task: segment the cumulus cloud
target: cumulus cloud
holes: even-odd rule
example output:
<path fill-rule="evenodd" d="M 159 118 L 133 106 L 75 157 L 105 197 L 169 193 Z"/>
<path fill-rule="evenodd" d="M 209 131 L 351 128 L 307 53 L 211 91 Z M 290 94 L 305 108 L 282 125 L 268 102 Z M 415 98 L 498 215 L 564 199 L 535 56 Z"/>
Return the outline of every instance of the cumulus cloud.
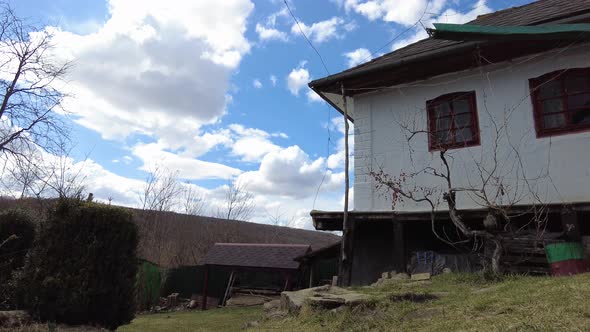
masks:
<path fill-rule="evenodd" d="M 419 19 L 424 18 L 426 12 L 433 13 L 439 12 L 445 4 L 447 0 L 415 0 L 411 1 L 399 0 L 371 0 L 367 1 L 351 0 L 341 0 L 341 5 L 348 11 L 353 11 L 364 16 L 370 20 L 382 19 L 383 21 L 396 23 L 401 25 L 410 26 L 416 23 Z"/>
<path fill-rule="evenodd" d="M 254 79 L 253 82 L 253 86 L 258 89 L 262 88 L 263 86 L 262 82 L 258 79 Z"/>
<path fill-rule="evenodd" d="M 184 129 L 195 132 L 202 125 L 215 122 L 224 114 L 228 99 L 229 75 L 238 65 L 243 55 L 250 51 L 250 43 L 244 36 L 246 20 L 254 6 L 249 0 L 207 2 L 184 0 L 172 6 L 164 2 L 154 0 L 142 1 L 110 0 L 108 4 L 110 16 L 104 25 L 94 33 L 78 34 L 55 28 L 49 28 L 53 34 L 56 54 L 64 59 L 76 59 L 69 78 L 68 92 L 76 98 L 66 99 L 66 106 L 75 113 L 78 123 L 98 132 L 106 139 L 124 138 L 134 133 L 157 136 L 163 135 L 175 129 Z"/>
<path fill-rule="evenodd" d="M 368 49 L 364 48 L 359 48 L 357 49 L 343 54 L 348 60 L 348 65 L 349 67 L 353 67 L 371 59 L 372 56 L 371 53 Z"/>
<path fill-rule="evenodd" d="M 273 74 L 271 75 L 270 75 L 269 79 L 273 87 L 277 85 L 278 80 L 276 76 Z"/>
<path fill-rule="evenodd" d="M 273 27 L 266 27 L 259 23 L 257 23 L 255 29 L 258 35 L 259 39 L 263 41 L 272 40 L 287 41 L 288 39 L 288 35 L 284 32 L 277 29 Z"/>
<path fill-rule="evenodd" d="M 179 172 L 179 176 L 184 179 L 191 180 L 218 179 L 226 179 L 241 174 L 241 170 L 222 164 L 204 161 L 193 158 L 189 156 L 185 156 L 168 151 L 158 143 L 140 143 L 132 148 L 132 154 L 143 162 L 142 170 L 148 171 L 156 165 L 163 167 L 167 169 Z"/>
<path fill-rule="evenodd" d="M 250 128 L 246 128 L 242 125 L 237 124 L 233 124 L 228 127 L 231 129 L 233 137 L 233 142 L 231 145 L 231 151 L 232 155 L 240 157 L 242 161 L 250 162 L 259 161 L 266 154 L 281 149 L 278 145 L 274 144 L 270 139 L 272 136 L 285 138 L 288 136 L 283 133 L 269 134 L 268 132 L 258 129 Z"/>
<path fill-rule="evenodd" d="M 343 18 L 333 17 L 330 19 L 307 25 L 303 22 L 299 22 L 299 27 L 297 24 L 293 24 L 291 28 L 291 32 L 296 35 L 300 35 L 301 33 L 300 28 L 310 40 L 316 43 L 322 43 L 332 39 L 343 38 L 344 34 L 344 31 L 350 31 L 356 28 L 356 25 L 350 23 L 346 23 Z"/>
<path fill-rule="evenodd" d="M 320 184 L 325 171 L 326 173 L 323 190 L 333 190 L 343 179 L 343 173 L 334 173 L 325 170 L 325 158 L 320 158 L 313 160 L 298 146 L 291 146 L 286 148 L 266 154 L 262 160 L 258 170 L 243 173 L 237 178 L 243 183 L 247 183 L 250 190 L 260 194 L 292 197 L 297 198 L 309 197 L 314 194 Z"/>
<path fill-rule="evenodd" d="M 487 4 L 487 0 L 479 0 L 475 3 L 474 3 L 470 10 L 466 12 L 460 12 L 457 10 L 450 8 L 445 9 L 445 10 L 437 15 L 427 17 L 422 21 L 425 26 L 429 27 L 433 27 L 433 23 L 438 22 L 458 24 L 462 24 L 474 20 L 477 16 L 491 12 L 492 10 Z M 393 44 L 392 47 L 392 51 L 428 37 L 427 32 L 421 27 L 414 29 L 412 35 Z"/>
<path fill-rule="evenodd" d="M 292 69 L 292 70 L 287 77 L 287 86 L 289 90 L 293 95 L 297 96 L 302 88 L 307 86 L 311 78 L 309 71 L 305 68 L 306 62 L 302 61 L 297 68 Z"/>
<path fill-rule="evenodd" d="M 308 101 L 313 102 L 322 102 L 323 100 L 316 92 L 310 89 L 309 89 L 306 94 L 308 99 Z"/>

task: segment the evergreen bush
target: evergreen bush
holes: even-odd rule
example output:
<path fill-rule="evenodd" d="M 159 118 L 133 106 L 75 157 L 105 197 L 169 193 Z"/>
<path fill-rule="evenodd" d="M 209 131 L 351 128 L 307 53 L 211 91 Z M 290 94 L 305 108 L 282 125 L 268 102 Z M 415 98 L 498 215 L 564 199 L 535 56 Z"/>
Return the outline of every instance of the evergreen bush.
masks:
<path fill-rule="evenodd" d="M 35 222 L 33 217 L 23 209 L 11 209 L 0 212 L 0 310 L 7 310 L 15 308 L 14 295 L 14 290 L 12 276 L 17 270 L 23 267 L 26 255 L 32 245 L 35 234 Z"/>
<path fill-rule="evenodd" d="M 75 200 L 60 200 L 48 214 L 47 220 L 41 225 L 18 284 L 23 303 L 33 316 L 41 320 L 75 325 L 80 324 L 98 325 L 111 329 L 130 322 L 133 318 L 135 310 L 134 295 L 134 286 L 137 269 L 136 249 L 138 242 L 138 232 L 129 212 L 121 208 Z"/>

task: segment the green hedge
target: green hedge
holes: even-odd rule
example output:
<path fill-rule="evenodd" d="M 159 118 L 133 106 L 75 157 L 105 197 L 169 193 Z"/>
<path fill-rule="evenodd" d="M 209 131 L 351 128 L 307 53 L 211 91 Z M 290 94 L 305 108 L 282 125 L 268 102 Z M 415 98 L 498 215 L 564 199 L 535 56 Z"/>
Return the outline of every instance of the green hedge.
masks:
<path fill-rule="evenodd" d="M 12 276 L 14 272 L 23 267 L 26 254 L 32 246 L 35 234 L 35 225 L 34 218 L 24 210 L 20 209 L 12 209 L 6 211 L 0 212 L 0 310 L 4 310 L 15 309 L 14 296 L 14 290 Z"/>
<path fill-rule="evenodd" d="M 134 289 L 137 270 L 136 248 L 138 241 L 138 232 L 129 212 L 123 209 L 100 204 L 83 202 L 76 200 L 60 200 L 49 213 L 46 222 L 42 223 L 19 282 L 19 289 L 22 293 L 21 301 L 33 316 L 43 321 L 71 324 L 91 324 L 113 329 L 132 320 L 135 312 Z"/>

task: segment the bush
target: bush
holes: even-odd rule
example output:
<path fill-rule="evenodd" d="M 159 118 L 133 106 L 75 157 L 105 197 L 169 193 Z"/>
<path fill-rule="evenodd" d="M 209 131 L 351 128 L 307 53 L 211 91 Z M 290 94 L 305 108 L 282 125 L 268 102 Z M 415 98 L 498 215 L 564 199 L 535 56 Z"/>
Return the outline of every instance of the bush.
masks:
<path fill-rule="evenodd" d="M 134 286 L 137 269 L 136 250 L 138 239 L 138 232 L 129 212 L 120 208 L 74 200 L 61 200 L 49 213 L 46 223 L 42 223 L 18 284 L 24 305 L 34 317 L 41 320 L 75 325 L 80 324 L 91 324 L 113 329 L 132 320 L 135 312 L 134 295 Z"/>
<path fill-rule="evenodd" d="M 0 310 L 14 309 L 14 292 L 12 278 L 14 272 L 23 267 L 26 254 L 31 247 L 35 236 L 35 227 L 34 218 L 22 209 L 11 209 L 6 211 L 0 212 Z"/>

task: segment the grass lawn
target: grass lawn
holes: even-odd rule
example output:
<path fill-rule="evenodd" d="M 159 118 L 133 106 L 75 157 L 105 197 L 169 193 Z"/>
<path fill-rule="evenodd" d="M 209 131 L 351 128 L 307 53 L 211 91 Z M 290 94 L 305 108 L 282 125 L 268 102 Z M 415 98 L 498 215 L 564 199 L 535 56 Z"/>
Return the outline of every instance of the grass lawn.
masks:
<path fill-rule="evenodd" d="M 468 274 L 449 274 L 435 277 L 429 282 L 394 281 L 378 287 L 361 287 L 354 290 L 370 295 L 372 301 L 367 306 L 341 310 L 336 312 L 304 308 L 299 316 L 273 320 L 265 318 L 261 307 L 229 308 L 213 310 L 139 316 L 129 325 L 118 328 L 121 332 L 140 331 L 240 331 L 246 322 L 257 321 L 261 324 L 249 331 L 295 331 L 299 332 L 362 331 L 590 331 L 590 274 L 556 278 L 545 277 L 510 276 L 499 282 L 483 281 L 479 276 Z"/>
<path fill-rule="evenodd" d="M 196 311 L 142 315 L 135 318 L 131 324 L 120 327 L 117 331 L 124 332 L 136 332 L 169 331 L 177 332 L 188 331 L 240 331 L 245 323 L 260 319 L 262 312 L 262 306 L 255 307 L 226 308 L 203 311 Z"/>
<path fill-rule="evenodd" d="M 280 320 L 266 320 L 256 329 L 264 331 L 472 331 L 590 331 L 590 274 L 557 278 L 512 276 L 498 282 L 486 282 L 474 275 L 450 274 L 435 277 L 428 283 L 401 281 L 390 283 L 381 287 L 359 288 L 357 290 L 371 295 L 375 302 L 371 305 L 363 308 L 348 309 L 337 312 L 305 310 L 297 317 L 290 317 Z"/>

